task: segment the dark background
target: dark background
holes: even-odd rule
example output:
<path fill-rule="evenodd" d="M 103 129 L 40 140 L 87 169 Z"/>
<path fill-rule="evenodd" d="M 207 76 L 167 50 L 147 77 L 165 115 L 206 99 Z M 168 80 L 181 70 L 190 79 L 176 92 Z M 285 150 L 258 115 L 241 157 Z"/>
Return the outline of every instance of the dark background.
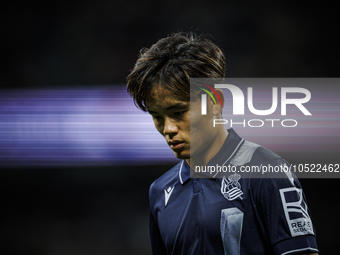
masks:
<path fill-rule="evenodd" d="M 2 4 L 1 12 L 1 45 L 2 65 L 0 77 L 0 89 L 47 88 L 82 86 L 104 84 L 123 84 L 142 47 L 148 47 L 161 38 L 178 31 L 211 34 L 212 40 L 226 52 L 228 77 L 339 77 L 338 10 L 337 5 L 326 2 L 278 1 L 177 1 L 100 1 L 64 1 L 40 3 L 28 2 Z M 148 187 L 153 180 L 167 170 L 171 166 L 111 166 L 103 167 L 61 167 L 1 168 L 1 200 L 2 208 L 1 227 L 3 235 L 1 248 L 8 254 L 125 254 L 150 254 L 148 231 Z M 334 252 L 339 224 L 339 220 L 336 212 L 339 180 L 325 179 L 301 179 L 304 188 L 317 232 L 319 247 L 322 254 Z M 305 157 L 297 163 L 308 162 L 309 158 Z"/>

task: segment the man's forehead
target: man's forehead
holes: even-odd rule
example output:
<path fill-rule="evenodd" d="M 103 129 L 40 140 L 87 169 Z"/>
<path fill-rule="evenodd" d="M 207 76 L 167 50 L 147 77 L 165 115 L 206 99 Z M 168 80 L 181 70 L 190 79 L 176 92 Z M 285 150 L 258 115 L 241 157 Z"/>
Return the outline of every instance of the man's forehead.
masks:
<path fill-rule="evenodd" d="M 160 100 L 158 99 L 150 100 L 147 105 L 149 111 L 160 109 L 165 110 L 178 109 L 176 108 L 186 107 L 190 105 L 190 101 L 184 101 L 176 98 L 172 96 L 171 97 L 167 97 L 163 98 Z"/>
<path fill-rule="evenodd" d="M 160 86 L 157 86 L 152 89 L 150 94 L 146 102 L 149 110 L 153 108 L 161 107 L 163 108 L 167 108 L 172 107 L 170 108 L 185 106 L 189 104 L 190 104 L 190 100 L 188 100 L 183 97 L 177 96 L 179 95 L 174 95 L 174 93 L 168 89 L 164 88 Z"/>
<path fill-rule="evenodd" d="M 163 87 L 160 85 L 155 85 L 154 87 L 153 85 L 152 91 L 151 89 L 150 96 L 151 98 L 159 96 L 169 96 L 173 95 L 172 91 L 168 89 Z"/>

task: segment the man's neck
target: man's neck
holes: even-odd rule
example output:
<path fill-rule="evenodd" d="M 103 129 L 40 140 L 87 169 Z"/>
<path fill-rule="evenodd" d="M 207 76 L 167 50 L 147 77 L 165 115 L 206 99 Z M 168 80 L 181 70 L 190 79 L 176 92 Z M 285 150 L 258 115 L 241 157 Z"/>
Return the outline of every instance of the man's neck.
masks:
<path fill-rule="evenodd" d="M 209 148 L 208 148 L 199 155 L 195 155 L 195 157 L 192 157 L 188 159 L 186 159 L 187 164 L 194 170 L 196 165 L 197 166 L 203 166 L 207 165 L 212 158 L 218 153 L 225 142 L 229 133 L 228 130 L 227 130 L 223 127 L 217 134 L 215 138 L 213 143 L 211 144 Z"/>

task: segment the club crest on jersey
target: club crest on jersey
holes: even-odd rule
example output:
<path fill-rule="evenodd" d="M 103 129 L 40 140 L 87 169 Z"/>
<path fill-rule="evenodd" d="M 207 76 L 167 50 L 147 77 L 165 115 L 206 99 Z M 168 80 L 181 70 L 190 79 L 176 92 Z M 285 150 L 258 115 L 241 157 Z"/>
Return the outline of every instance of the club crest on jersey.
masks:
<path fill-rule="evenodd" d="M 238 198 L 242 199 L 243 192 L 242 192 L 240 183 L 238 182 L 241 178 L 242 177 L 238 174 L 234 173 L 227 178 L 223 177 L 221 184 L 221 192 L 225 198 L 229 200 L 230 201 L 234 200 Z"/>

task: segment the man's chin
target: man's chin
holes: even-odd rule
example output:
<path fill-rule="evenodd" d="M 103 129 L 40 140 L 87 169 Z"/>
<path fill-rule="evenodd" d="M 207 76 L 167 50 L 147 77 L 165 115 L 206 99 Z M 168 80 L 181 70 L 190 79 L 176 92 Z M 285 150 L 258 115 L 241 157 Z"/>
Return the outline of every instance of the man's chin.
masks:
<path fill-rule="evenodd" d="M 181 151 L 173 151 L 175 155 L 178 159 L 188 159 L 190 158 L 190 154 L 189 152 Z"/>

